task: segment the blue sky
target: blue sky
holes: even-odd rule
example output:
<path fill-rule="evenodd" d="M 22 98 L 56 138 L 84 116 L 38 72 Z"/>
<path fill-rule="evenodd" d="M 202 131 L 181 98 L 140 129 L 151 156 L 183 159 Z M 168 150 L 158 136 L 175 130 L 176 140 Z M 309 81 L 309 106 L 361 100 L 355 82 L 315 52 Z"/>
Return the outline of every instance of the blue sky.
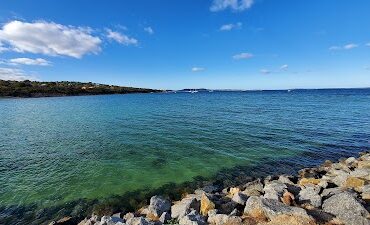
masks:
<path fill-rule="evenodd" d="M 311 1 L 295 0 L 115 0 L 109 1 L 69 0 L 58 1 L 42 0 L 25 1 L 17 0 L 1 0 L 0 7 L 0 79 L 33 79 L 47 81 L 65 80 L 84 81 L 131 86 L 169 89 L 192 88 L 239 89 L 331 88 L 338 87 L 370 87 L 370 0 L 315 0 Z"/>

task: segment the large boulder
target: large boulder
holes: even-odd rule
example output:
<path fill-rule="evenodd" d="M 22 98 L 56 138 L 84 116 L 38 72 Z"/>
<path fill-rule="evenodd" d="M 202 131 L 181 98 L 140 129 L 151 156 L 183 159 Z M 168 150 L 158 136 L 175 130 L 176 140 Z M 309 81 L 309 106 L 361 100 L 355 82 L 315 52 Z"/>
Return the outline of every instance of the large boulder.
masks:
<path fill-rule="evenodd" d="M 150 204 L 148 208 L 149 212 L 150 213 L 156 217 L 158 217 L 158 218 L 165 212 L 166 212 L 170 211 L 171 207 L 171 202 L 168 200 L 160 196 L 152 196 L 150 200 Z"/>
<path fill-rule="evenodd" d="M 179 225 L 205 225 L 206 223 L 205 218 L 199 214 L 199 213 L 194 210 L 191 211 L 191 212 L 183 217 L 179 220 Z"/>
<path fill-rule="evenodd" d="M 300 192 L 298 196 L 299 203 L 302 204 L 308 203 L 309 204 L 317 208 L 321 206 L 322 202 L 322 199 L 320 195 L 319 196 L 320 188 L 321 187 L 315 186 L 311 186 L 309 187 L 303 188 Z"/>
<path fill-rule="evenodd" d="M 180 201 L 175 203 L 171 208 L 171 217 L 174 218 L 180 218 L 186 215 L 191 212 L 192 209 L 196 210 L 198 213 L 200 209 L 200 203 L 195 196 L 187 196 Z"/>
<path fill-rule="evenodd" d="M 153 225 L 156 223 L 152 222 L 151 222 L 146 219 L 142 217 L 133 217 L 135 218 L 131 218 L 128 220 L 126 222 L 127 225 Z"/>
<path fill-rule="evenodd" d="M 300 218 L 304 218 L 308 220 L 312 220 L 312 216 L 311 218 L 304 209 L 296 207 L 288 206 L 276 200 L 272 199 L 267 199 L 254 196 L 252 196 L 247 200 L 246 205 L 244 211 L 244 213 L 251 216 L 252 217 L 259 217 L 262 215 L 266 217 L 267 219 L 271 220 L 275 217 L 279 216 L 280 215 L 295 216 Z"/>
<path fill-rule="evenodd" d="M 362 206 L 352 194 L 346 192 L 338 193 L 325 200 L 322 206 L 323 210 L 334 215 L 343 222 L 347 225 L 369 225 L 370 221 L 366 218 L 369 216 L 369 212 Z"/>

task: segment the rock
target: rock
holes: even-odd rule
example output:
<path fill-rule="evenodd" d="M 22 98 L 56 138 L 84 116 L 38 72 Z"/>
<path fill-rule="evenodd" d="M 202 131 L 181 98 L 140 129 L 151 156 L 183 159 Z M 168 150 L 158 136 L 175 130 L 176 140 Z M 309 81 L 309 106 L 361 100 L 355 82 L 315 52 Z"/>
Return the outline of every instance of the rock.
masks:
<path fill-rule="evenodd" d="M 248 198 L 248 196 L 240 192 L 237 193 L 233 195 L 235 196 L 232 197 L 232 201 L 233 201 L 241 205 L 244 205 Z"/>
<path fill-rule="evenodd" d="M 370 185 L 365 185 L 362 189 L 362 193 L 361 195 L 362 199 L 366 201 L 370 201 Z"/>
<path fill-rule="evenodd" d="M 304 204 L 307 203 L 317 208 L 321 206 L 322 202 L 321 196 L 319 195 L 320 189 L 319 187 L 307 187 L 303 189 L 302 189 L 298 196 L 299 202 L 300 204 Z"/>
<path fill-rule="evenodd" d="M 136 216 L 132 213 L 126 213 L 123 218 L 127 221 L 128 220 L 135 217 Z"/>
<path fill-rule="evenodd" d="M 196 197 L 191 196 L 187 196 L 180 201 L 174 204 L 171 208 L 171 217 L 174 218 L 180 218 L 191 212 L 192 208 L 193 209 L 199 212 L 200 208 L 200 204 Z"/>
<path fill-rule="evenodd" d="M 164 198 L 160 196 L 153 196 L 150 200 L 150 204 L 148 208 L 149 212 L 150 213 L 157 217 L 159 217 L 163 214 L 162 213 L 170 211 L 171 207 L 171 202 Z"/>
<path fill-rule="evenodd" d="M 122 218 L 124 216 L 123 213 L 119 212 L 120 213 L 116 213 L 111 216 L 113 217 Z"/>
<path fill-rule="evenodd" d="M 230 216 L 238 216 L 240 213 L 238 209 L 234 209 L 229 215 Z"/>
<path fill-rule="evenodd" d="M 329 199 L 325 200 L 322 206 L 323 210 L 334 215 L 343 222 L 348 225 L 366 225 L 370 224 L 368 219 L 365 218 L 369 216 L 369 212 L 350 194 L 346 192 L 336 194 L 330 197 Z"/>
<path fill-rule="evenodd" d="M 214 225 L 242 225 L 242 220 L 240 217 L 236 216 L 232 216 L 224 214 L 216 214 L 214 215 L 210 215 L 208 218 L 208 223 Z"/>
<path fill-rule="evenodd" d="M 318 185 L 321 181 L 320 179 L 312 178 L 301 178 L 303 179 L 299 180 L 298 184 L 301 186 L 316 185 Z"/>
<path fill-rule="evenodd" d="M 220 213 L 225 214 L 230 214 L 238 205 L 239 204 L 233 201 L 229 201 L 229 202 L 224 203 L 218 206 L 218 208 L 220 212 Z"/>
<path fill-rule="evenodd" d="M 364 161 L 359 161 L 358 164 L 358 168 L 361 169 L 363 168 L 370 169 L 370 161 L 368 160 Z"/>
<path fill-rule="evenodd" d="M 345 160 L 345 164 L 350 167 L 354 167 L 357 166 L 358 161 L 357 160 L 356 158 L 352 157 L 349 158 Z"/>
<path fill-rule="evenodd" d="M 330 170 L 330 175 L 331 173 L 332 177 L 331 181 L 338 186 L 343 186 L 343 185 L 347 179 L 349 175 L 350 174 L 342 170 Z"/>
<path fill-rule="evenodd" d="M 283 175 L 279 176 L 278 182 L 279 181 L 285 184 L 293 184 L 291 185 L 295 184 L 291 181 L 291 177 L 287 175 Z"/>
<path fill-rule="evenodd" d="M 197 213 L 195 210 L 192 210 L 190 213 L 183 217 L 179 220 L 179 225 L 205 225 L 206 223 L 205 218 Z"/>
<path fill-rule="evenodd" d="M 103 216 L 100 221 L 100 225 L 115 225 L 116 223 L 120 223 L 118 222 L 124 223 L 124 220 L 120 218 L 117 217 Z"/>
<path fill-rule="evenodd" d="M 171 220 L 171 216 L 170 213 L 166 212 L 162 213 L 162 214 L 159 219 L 160 222 L 164 224 L 168 222 L 167 221 Z"/>
<path fill-rule="evenodd" d="M 321 197 L 325 199 L 326 198 L 328 198 L 336 194 L 338 194 L 344 192 L 341 188 L 337 187 L 336 188 L 332 188 L 324 189 L 322 193 L 321 192 Z"/>
<path fill-rule="evenodd" d="M 318 175 L 318 172 L 316 168 L 305 168 L 303 169 L 298 172 L 300 177 L 303 178 L 314 178 L 318 177 L 319 173 Z"/>
<path fill-rule="evenodd" d="M 283 195 L 283 194 L 287 188 L 287 186 L 281 182 L 279 181 L 273 181 L 266 185 L 265 186 L 263 190 L 265 191 L 264 198 L 271 199 L 280 200 L 280 196 L 281 198 Z"/>
<path fill-rule="evenodd" d="M 135 218 L 130 218 L 127 222 L 126 221 L 127 225 L 153 225 L 156 223 L 150 222 L 144 218 L 142 217 L 133 217 Z"/>
<path fill-rule="evenodd" d="M 311 219 L 309 219 L 304 217 L 296 216 L 281 215 L 274 217 L 270 222 L 266 223 L 261 223 L 264 225 L 316 225 L 316 223 Z"/>
<path fill-rule="evenodd" d="M 283 197 L 281 197 L 281 201 L 286 205 L 290 206 L 295 204 L 295 198 L 293 194 L 288 191 L 285 191 L 283 195 Z"/>
<path fill-rule="evenodd" d="M 355 170 L 350 172 L 350 176 L 353 177 L 359 178 L 369 181 L 370 179 L 370 169 L 362 168 L 363 169 L 356 168 Z"/>
<path fill-rule="evenodd" d="M 347 188 L 351 188 L 359 192 L 361 192 L 361 191 L 365 184 L 365 180 L 359 178 L 353 177 L 352 178 L 351 176 L 347 178 L 344 184 L 344 187 Z"/>
<path fill-rule="evenodd" d="M 263 191 L 263 185 L 260 179 L 257 179 L 257 180 L 249 182 L 242 187 L 244 187 L 244 191 L 242 193 L 248 196 L 260 196 Z"/>
<path fill-rule="evenodd" d="M 232 187 L 231 189 L 230 187 L 229 194 L 232 196 L 237 193 L 241 191 L 240 190 L 238 187 Z"/>
<path fill-rule="evenodd" d="M 200 213 L 204 216 L 206 216 L 207 215 L 209 210 L 211 210 L 215 209 L 215 205 L 207 194 L 203 194 L 201 200 Z"/>
<path fill-rule="evenodd" d="M 262 215 L 271 220 L 275 217 L 280 215 L 297 216 L 295 217 L 305 218 L 309 220 L 313 219 L 307 214 L 307 213 L 304 209 L 296 207 L 288 206 L 276 200 L 272 199 L 266 199 L 254 196 L 252 196 L 247 200 L 246 205 L 244 211 L 244 213 L 249 215 L 253 217 L 259 217 Z"/>

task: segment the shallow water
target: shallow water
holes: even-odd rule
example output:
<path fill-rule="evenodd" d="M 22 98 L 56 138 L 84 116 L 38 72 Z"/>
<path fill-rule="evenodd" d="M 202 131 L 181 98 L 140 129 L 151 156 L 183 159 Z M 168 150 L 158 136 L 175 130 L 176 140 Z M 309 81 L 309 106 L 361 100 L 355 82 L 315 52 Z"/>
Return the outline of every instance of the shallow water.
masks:
<path fill-rule="evenodd" d="M 35 210 L 60 205 L 82 199 L 97 199 L 122 194 L 140 189 L 155 189 L 171 182 L 180 184 L 186 181 L 191 181 L 198 176 L 209 178 L 217 174 L 220 170 L 240 166 L 254 167 L 266 163 L 266 159 L 276 164 L 276 171 L 283 171 L 287 160 L 296 168 L 318 164 L 326 159 L 352 155 L 356 152 L 370 148 L 370 89 L 356 90 L 296 90 L 291 92 L 281 91 L 191 93 L 114 95 L 18 99 L 0 99 L 0 210 L 6 211 L 8 207 L 34 205 Z M 251 171 L 258 175 L 266 171 Z"/>

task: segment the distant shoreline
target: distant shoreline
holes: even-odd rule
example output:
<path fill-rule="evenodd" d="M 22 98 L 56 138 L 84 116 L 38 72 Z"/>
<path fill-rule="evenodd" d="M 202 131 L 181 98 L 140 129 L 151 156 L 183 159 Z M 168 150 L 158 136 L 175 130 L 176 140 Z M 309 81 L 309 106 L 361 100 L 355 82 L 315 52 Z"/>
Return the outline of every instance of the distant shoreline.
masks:
<path fill-rule="evenodd" d="M 55 82 L 46 82 L 28 81 L 30 80 L 22 81 L 10 81 L 0 80 L 0 98 L 26 98 L 49 97 L 81 96 L 98 95 L 120 94 L 141 93 L 155 93 L 162 92 L 161 90 L 142 88 L 127 87 L 92 83 L 71 82 L 67 81 Z"/>

